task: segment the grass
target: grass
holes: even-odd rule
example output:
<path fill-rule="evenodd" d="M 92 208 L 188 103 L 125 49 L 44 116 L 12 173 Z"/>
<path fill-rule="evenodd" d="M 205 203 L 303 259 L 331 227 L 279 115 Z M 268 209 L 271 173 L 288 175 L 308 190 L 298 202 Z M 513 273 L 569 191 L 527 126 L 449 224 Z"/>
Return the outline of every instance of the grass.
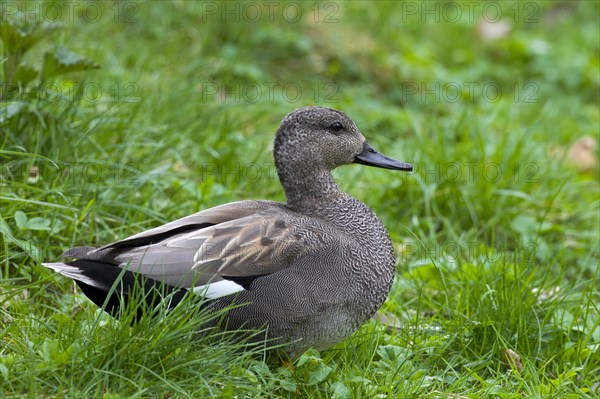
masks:
<path fill-rule="evenodd" d="M 97 19 L 89 3 L 81 2 L 61 16 L 62 28 L 43 35 L 19 60 L 42 70 L 22 88 L 15 86 L 15 54 L 3 38 L 0 72 L 4 83 L 0 116 L 0 204 L 0 392 L 2 397 L 193 397 L 440 398 L 596 398 L 600 389 L 599 202 L 598 148 L 584 145 L 586 135 L 597 141 L 599 126 L 598 1 L 497 3 L 510 30 L 496 39 L 484 39 L 483 4 L 476 2 L 472 19 L 464 2 L 453 3 L 464 12 L 459 20 L 452 19 L 444 3 L 430 3 L 431 15 L 420 2 L 367 2 L 311 3 L 281 2 L 270 19 L 268 9 L 258 3 L 177 2 L 102 4 Z M 325 352 L 308 351 L 288 369 L 268 359 L 263 346 L 249 346 L 236 337 L 220 334 L 196 335 L 204 316 L 189 302 L 167 316 L 159 307 L 156 316 L 133 326 L 115 321 L 95 308 L 69 281 L 41 267 L 40 261 L 56 261 L 64 249 L 79 244 L 103 244 L 217 204 L 250 198 L 284 200 L 269 154 L 273 135 L 282 116 L 301 105 L 326 105 L 349 113 L 376 149 L 415 165 L 415 172 L 407 175 L 349 165 L 334 172 L 343 188 L 375 209 L 389 230 L 397 251 L 397 278 L 382 311 L 386 320 L 368 323 L 347 340 Z M 66 11 L 64 3 L 39 2 L 39 19 L 50 20 L 52 3 Z M 54 64 L 43 64 L 45 51 L 57 54 Z M 259 4 L 262 17 L 253 23 L 252 4 Z M 68 58 L 58 48 L 66 48 L 85 59 Z M 297 21 L 291 11 L 298 5 L 303 15 Z"/>

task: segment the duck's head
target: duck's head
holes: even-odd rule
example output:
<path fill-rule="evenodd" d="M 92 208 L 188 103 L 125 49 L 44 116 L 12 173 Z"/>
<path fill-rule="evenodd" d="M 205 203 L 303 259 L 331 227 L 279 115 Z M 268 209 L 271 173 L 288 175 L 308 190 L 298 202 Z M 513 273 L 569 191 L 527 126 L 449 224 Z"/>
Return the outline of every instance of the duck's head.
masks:
<path fill-rule="evenodd" d="M 281 171 L 285 169 L 294 169 L 298 172 L 309 174 L 316 171 L 330 171 L 339 166 L 347 164 L 356 163 L 395 170 L 412 171 L 412 165 L 395 160 L 380 153 L 370 146 L 354 122 L 342 112 L 332 109 L 320 107 L 304 107 L 289 113 L 283 120 L 277 132 L 274 144 L 274 157 L 276 166 L 281 176 Z"/>

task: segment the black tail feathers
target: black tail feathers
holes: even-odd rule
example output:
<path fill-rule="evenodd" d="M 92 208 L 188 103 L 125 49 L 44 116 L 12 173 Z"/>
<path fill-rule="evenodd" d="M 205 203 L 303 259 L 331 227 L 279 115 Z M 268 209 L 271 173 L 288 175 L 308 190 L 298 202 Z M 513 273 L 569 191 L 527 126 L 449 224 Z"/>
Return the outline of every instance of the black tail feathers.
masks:
<path fill-rule="evenodd" d="M 168 309 L 172 309 L 180 303 L 188 291 L 185 289 L 171 286 L 149 278 L 143 275 L 102 262 L 86 260 L 77 260 L 64 263 L 77 271 L 72 270 L 67 274 L 74 279 L 85 295 L 97 305 L 116 318 L 120 318 L 122 312 L 126 307 L 135 305 L 137 309 L 137 314 L 131 322 L 136 322 L 145 314 L 154 309 L 164 301 L 168 301 Z"/>

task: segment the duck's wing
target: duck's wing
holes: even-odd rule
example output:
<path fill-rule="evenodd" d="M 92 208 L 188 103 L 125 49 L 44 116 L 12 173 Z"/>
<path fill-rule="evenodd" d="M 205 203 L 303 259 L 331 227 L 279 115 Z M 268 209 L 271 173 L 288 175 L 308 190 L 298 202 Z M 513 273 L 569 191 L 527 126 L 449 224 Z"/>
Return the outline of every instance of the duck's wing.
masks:
<path fill-rule="evenodd" d="M 129 237 L 123 240 L 112 243 L 98 249 L 100 250 L 115 248 L 138 247 L 155 243 L 179 233 L 202 229 L 207 227 L 253 215 L 266 209 L 284 207 L 280 203 L 269 201 L 254 201 L 246 200 L 225 204 L 201 211 L 196 213 Z"/>
<path fill-rule="evenodd" d="M 119 241 L 111 243 L 99 248 L 88 246 L 82 246 L 71 248 L 62 254 L 62 258 L 72 258 L 103 261 L 113 264 L 115 263 L 114 257 L 130 248 L 136 248 L 151 245 L 180 234 L 191 231 L 202 229 L 225 222 L 249 216 L 268 208 L 283 206 L 279 203 L 268 201 L 239 201 L 210 208 L 134 235 Z"/>
<path fill-rule="evenodd" d="M 302 256 L 324 245 L 330 246 L 335 239 L 331 226 L 312 218 L 296 214 L 281 204 L 258 201 L 245 201 L 210 209 L 144 232 L 98 249 L 83 248 L 67 251 L 66 256 L 80 259 L 105 263 L 121 267 L 175 287 L 204 291 L 209 298 L 227 295 L 243 289 L 250 289 L 254 280 L 286 268 Z"/>

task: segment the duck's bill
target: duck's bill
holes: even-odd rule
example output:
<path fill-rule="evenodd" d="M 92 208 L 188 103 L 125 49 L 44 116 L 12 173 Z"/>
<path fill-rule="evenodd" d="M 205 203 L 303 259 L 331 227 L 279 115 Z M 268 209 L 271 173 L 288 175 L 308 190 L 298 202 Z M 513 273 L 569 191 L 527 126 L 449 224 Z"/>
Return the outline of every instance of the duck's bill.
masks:
<path fill-rule="evenodd" d="M 361 153 L 356 156 L 354 162 L 361 164 L 377 167 L 395 170 L 412 171 L 413 169 L 412 165 L 394 159 L 386 156 L 380 153 L 372 147 L 365 141 L 363 144 L 363 149 Z"/>

